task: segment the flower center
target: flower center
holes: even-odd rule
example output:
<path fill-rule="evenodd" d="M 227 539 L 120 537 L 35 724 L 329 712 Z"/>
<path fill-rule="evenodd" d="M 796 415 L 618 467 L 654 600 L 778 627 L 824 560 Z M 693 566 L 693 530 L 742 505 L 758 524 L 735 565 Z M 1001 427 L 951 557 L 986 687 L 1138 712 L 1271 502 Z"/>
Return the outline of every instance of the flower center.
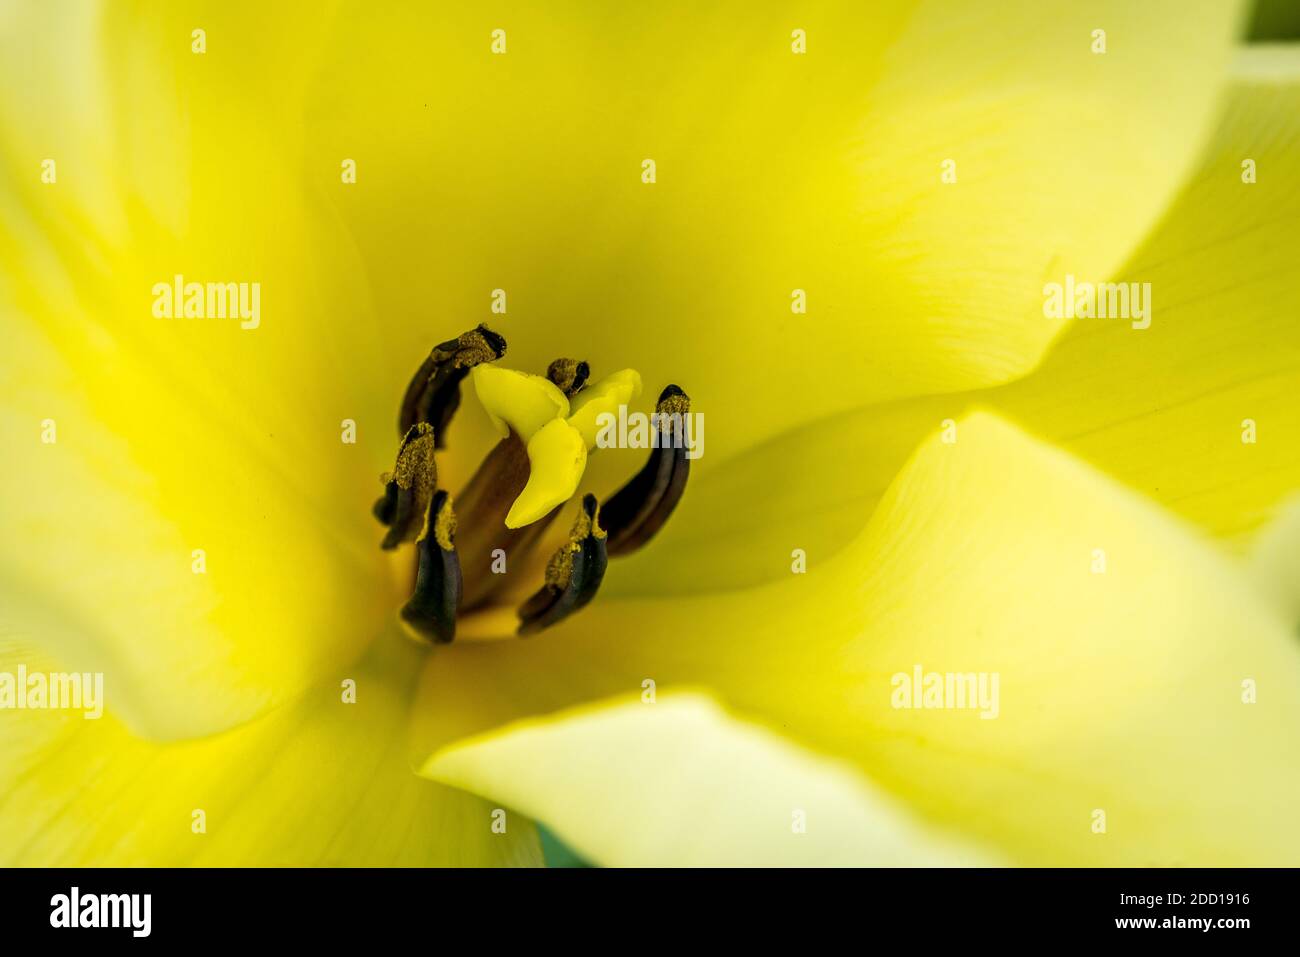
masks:
<path fill-rule="evenodd" d="M 560 357 L 550 364 L 544 377 L 492 365 L 506 354 L 506 341 L 482 325 L 434 348 L 418 369 L 403 397 L 398 422 L 401 439 L 394 470 L 381 476 L 386 489 L 372 511 L 388 529 L 380 546 L 389 551 L 414 542 L 418 561 L 414 592 L 399 614 L 402 621 L 417 636 L 440 644 L 453 641 L 458 616 L 494 604 L 507 589 L 507 568 L 523 568 L 562 509 L 575 495 L 601 426 L 641 393 L 640 375 L 628 368 L 589 384 L 590 366 L 583 361 Z M 685 442 L 669 440 L 669 423 L 680 423 L 689 412 L 689 397 L 673 384 L 660 394 L 655 415 L 664 440 L 653 442 L 648 463 L 602 506 L 594 495 L 586 494 L 566 541 L 549 557 L 542 586 L 518 607 L 517 635 L 533 635 L 583 608 L 597 593 L 610 557 L 624 556 L 646 545 L 665 523 L 684 493 L 690 462 Z M 471 377 L 477 396 L 502 437 L 458 495 L 454 511 L 451 494 L 438 486 L 436 451 L 444 448 L 447 429 L 460 403 L 460 388 Z"/>

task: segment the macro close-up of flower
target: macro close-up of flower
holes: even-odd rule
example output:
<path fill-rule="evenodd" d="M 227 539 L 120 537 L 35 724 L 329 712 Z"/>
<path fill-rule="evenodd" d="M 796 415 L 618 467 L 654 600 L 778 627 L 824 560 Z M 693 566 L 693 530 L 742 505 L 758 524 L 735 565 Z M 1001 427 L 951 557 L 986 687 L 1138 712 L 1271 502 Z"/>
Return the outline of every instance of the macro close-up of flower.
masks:
<path fill-rule="evenodd" d="M 1300 857 L 1300 303 L 1300 19 L 1284 4 L 1211 0 L 810 3 L 172 3 L 0 0 L 0 864 L 7 866 L 762 866 L 1289 867 Z"/>

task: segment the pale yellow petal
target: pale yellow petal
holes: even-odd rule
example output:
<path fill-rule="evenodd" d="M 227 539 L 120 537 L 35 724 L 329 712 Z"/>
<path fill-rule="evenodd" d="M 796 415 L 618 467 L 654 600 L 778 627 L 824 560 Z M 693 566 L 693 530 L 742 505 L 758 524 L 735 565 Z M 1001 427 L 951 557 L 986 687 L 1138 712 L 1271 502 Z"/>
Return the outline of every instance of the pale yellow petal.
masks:
<path fill-rule="evenodd" d="M 1258 590 L 1278 611 L 1285 621 L 1292 622 L 1300 632 L 1300 494 L 1290 496 L 1285 505 L 1279 508 L 1275 519 L 1263 528 L 1255 538 L 1246 557 L 1248 573 Z"/>
<path fill-rule="evenodd" d="M 422 689 L 417 745 L 432 754 L 459 738 L 586 701 L 637 691 L 648 677 L 662 689 L 680 685 L 706 686 L 730 707 L 820 751 L 849 760 L 926 820 L 1028 864 L 1293 864 L 1300 859 L 1300 830 L 1292 810 L 1300 796 L 1300 771 L 1281 757 L 1300 718 L 1300 656 L 1289 628 L 1220 555 L 1156 508 L 1076 461 L 986 415 L 958 422 L 958 441 L 929 440 L 895 482 L 861 535 L 840 553 L 779 584 L 716 596 L 659 601 L 603 600 L 535 640 L 458 646 L 430 659 Z M 893 678 L 920 665 L 927 672 L 1000 675 L 997 707 L 934 710 L 893 708 Z M 1256 704 L 1242 700 L 1248 679 L 1260 689 Z M 1095 811 L 1105 812 L 1106 832 L 1094 833 Z"/>
<path fill-rule="evenodd" d="M 369 661 L 335 677 L 298 704 L 275 711 L 246 726 L 215 737 L 161 745 L 136 738 L 111 715 L 86 720 L 78 711 L 0 710 L 0 861 L 6 866 L 455 866 L 540 864 L 540 850 L 533 824 L 505 807 L 506 833 L 495 833 L 493 812 L 500 806 L 414 776 L 406 759 L 406 722 L 417 652 L 392 638 Z M 29 647 L 7 639 L 0 647 L 0 672 L 63 670 L 61 665 Z M 352 682 L 356 703 L 347 703 L 345 681 Z"/>
<path fill-rule="evenodd" d="M 707 696 L 687 692 L 637 699 L 615 699 L 536 721 L 521 722 L 491 736 L 461 742 L 427 758 L 421 773 L 434 779 L 487 794 L 542 820 L 587 860 L 610 866 L 952 866 L 997 864 L 997 858 L 946 836 L 930 833 L 849 766 L 809 753 L 772 733 L 724 714 Z"/>
<path fill-rule="evenodd" d="M 301 130 L 299 94 L 323 20 L 252 4 L 190 9 L 174 4 L 145 15 L 129 5 L 54 2 L 15 6 L 0 38 L 0 320 L 5 344 L 0 362 L 0 441 L 7 453 L 0 479 L 0 559 L 5 619 L 75 666 L 108 672 L 114 711 L 136 731 L 170 739 L 221 730 L 292 698 L 361 652 L 392 614 L 396 579 L 374 551 L 379 535 L 369 511 L 395 447 L 393 419 L 405 380 L 389 382 L 357 253 L 330 210 L 316 202 Z M 158 318 L 155 289 L 178 277 L 205 285 L 235 283 L 247 312 L 215 318 Z M 206 53 L 192 53 L 192 30 L 206 29 Z"/>
<path fill-rule="evenodd" d="M 401 597 L 398 572 L 380 558 L 378 528 L 367 508 L 382 488 L 365 452 L 340 441 L 338 423 L 316 412 L 314 444 L 288 472 L 276 468 L 243 431 L 211 406 L 191 413 L 172 383 L 112 344 L 104 344 L 93 366 L 70 364 L 49 334 L 11 313 L 5 336 L 23 360 L 0 371 L 0 436 L 8 455 L 0 476 L 0 567 L 4 626 L 22 630 L 76 669 L 107 672 L 113 710 L 137 732 L 169 740 L 219 731 L 290 699 L 359 654 L 387 623 Z"/>
<path fill-rule="evenodd" d="M 1239 549 L 1300 484 L 1300 305 L 1294 289 L 1300 239 L 1294 224 L 1300 219 L 1300 46 L 1244 51 L 1221 123 L 1193 181 L 1159 229 L 1116 277 L 1121 281 L 1151 284 L 1152 311 L 1149 329 L 1135 329 L 1126 321 L 1078 320 L 1034 375 L 981 399 L 1197 523 Z M 1243 182 L 1247 160 L 1253 162 L 1255 183 Z"/>
<path fill-rule="evenodd" d="M 856 535 L 855 517 L 868 513 L 917 443 L 933 433 L 960 438 L 955 422 L 972 403 L 991 406 L 1181 514 L 1240 551 L 1300 484 L 1300 308 L 1292 287 L 1300 249 L 1295 223 L 1300 220 L 1300 46 L 1248 47 L 1239 58 L 1223 118 L 1197 171 L 1165 221 L 1116 280 L 1151 283 L 1152 323 L 1142 330 L 1123 320 L 1077 319 L 1034 374 L 1002 388 L 891 403 L 813 423 L 696 475 L 673 520 L 650 551 L 612 567 L 605 587 L 627 593 L 659 594 L 751 585 L 781 578 L 788 572 L 791 548 L 802 547 L 813 561 L 826 559 Z M 1247 159 L 1255 163 L 1256 183 L 1242 182 Z"/>
<path fill-rule="evenodd" d="M 588 359 L 595 374 L 634 365 L 652 392 L 675 382 L 708 414 L 718 457 L 804 421 L 866 402 L 994 384 L 1029 371 L 1058 328 L 1041 311 L 1041 286 L 1067 272 L 1104 279 L 1120 265 L 1172 197 L 1207 131 L 1243 3 L 1109 0 L 1069 8 L 1033 0 L 980 4 L 957 0 L 771 5 L 676 2 L 645 9 L 572 2 L 502 7 L 491 16 L 476 8 L 346 6 L 333 24 L 306 123 L 320 165 L 357 157 L 357 186 L 324 190 L 354 235 L 371 277 L 390 342 L 414 355 L 427 347 L 424 328 L 409 321 L 411 292 L 434 290 L 439 314 L 490 319 L 510 341 L 513 366 L 540 372 L 558 354 Z M 1106 53 L 1093 53 L 1095 29 L 1107 31 Z M 956 183 L 943 182 L 945 161 L 955 162 Z"/>
<path fill-rule="evenodd" d="M 688 488 L 670 521 L 647 548 L 611 563 L 601 590 L 604 594 L 648 597 L 706 593 L 753 586 L 786 578 L 801 553 L 805 561 L 823 563 L 857 536 L 864 521 L 917 444 L 927 435 L 956 427 L 950 416 L 960 415 L 971 397 L 967 393 L 880 405 L 810 423 L 759 444 L 699 475 L 693 467 Z M 594 460 L 588 474 L 601 472 L 611 490 L 624 480 L 602 456 Z M 625 473 L 630 467 L 628 452 L 618 461 Z"/>

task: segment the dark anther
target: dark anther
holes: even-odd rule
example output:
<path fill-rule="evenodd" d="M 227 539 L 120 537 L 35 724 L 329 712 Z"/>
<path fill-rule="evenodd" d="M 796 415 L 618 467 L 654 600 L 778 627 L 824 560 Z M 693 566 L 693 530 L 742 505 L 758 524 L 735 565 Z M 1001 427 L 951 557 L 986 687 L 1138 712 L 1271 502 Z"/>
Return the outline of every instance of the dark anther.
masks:
<path fill-rule="evenodd" d="M 390 527 L 380 547 L 386 550 L 395 549 L 399 544 L 416 540 L 424 526 L 428 509 L 436 488 L 435 444 L 433 428 L 428 423 L 417 423 L 407 431 L 400 446 L 394 471 L 384 475 L 385 493 L 376 503 L 373 510 L 377 518 Z"/>
<path fill-rule="evenodd" d="M 386 526 L 391 526 L 395 520 L 396 516 L 399 496 L 399 490 L 395 481 L 390 479 L 386 482 L 384 495 L 377 500 L 372 510 L 377 519 Z"/>
<path fill-rule="evenodd" d="M 553 361 L 547 369 L 547 378 L 563 392 L 567 397 L 571 398 L 578 394 L 587 382 L 590 374 L 590 368 L 588 362 L 565 358 L 561 358 Z"/>
<path fill-rule="evenodd" d="M 435 643 L 449 643 L 454 639 L 457 610 L 462 594 L 462 580 L 460 564 L 454 545 L 456 521 L 448 492 L 440 490 L 433 497 L 427 521 L 417 545 L 419 560 L 415 589 L 409 601 L 401 610 L 401 618 L 418 634 Z"/>
<path fill-rule="evenodd" d="M 689 474 L 686 434 L 690 405 L 688 396 L 676 385 L 668 385 L 659 396 L 655 416 L 654 447 L 646 464 L 629 482 L 607 500 L 601 511 L 603 523 L 609 537 L 608 554 L 612 557 L 627 554 L 646 544 L 668 520 L 684 492 Z"/>
<path fill-rule="evenodd" d="M 398 433 L 403 436 L 415 423 L 426 422 L 434 427 L 436 448 L 444 448 L 446 429 L 460 402 L 460 383 L 474 366 L 499 359 L 506 353 L 506 340 L 481 323 L 477 328 L 463 333 L 457 338 L 437 345 L 423 362 L 408 386 L 400 408 Z"/>
<path fill-rule="evenodd" d="M 522 636 L 534 634 L 556 623 L 585 606 L 595 595 L 603 579 L 607 564 L 606 535 L 600 524 L 600 511 L 595 495 L 588 494 L 583 499 L 582 508 L 570 534 L 570 540 L 553 555 L 547 566 L 545 585 L 519 608 L 520 626 L 517 633 Z"/>

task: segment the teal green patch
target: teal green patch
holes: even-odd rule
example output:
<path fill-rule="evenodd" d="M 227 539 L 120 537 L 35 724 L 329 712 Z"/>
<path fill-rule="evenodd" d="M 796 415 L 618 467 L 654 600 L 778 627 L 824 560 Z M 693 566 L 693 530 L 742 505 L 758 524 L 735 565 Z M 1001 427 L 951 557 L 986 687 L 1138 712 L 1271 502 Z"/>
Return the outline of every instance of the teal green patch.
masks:
<path fill-rule="evenodd" d="M 581 868 L 593 866 L 580 857 L 545 826 L 537 823 L 537 828 L 546 865 L 552 868 Z"/>
<path fill-rule="evenodd" d="M 1252 41 L 1281 40 L 1300 39 L 1300 3 L 1295 0 L 1257 0 L 1247 36 Z"/>

